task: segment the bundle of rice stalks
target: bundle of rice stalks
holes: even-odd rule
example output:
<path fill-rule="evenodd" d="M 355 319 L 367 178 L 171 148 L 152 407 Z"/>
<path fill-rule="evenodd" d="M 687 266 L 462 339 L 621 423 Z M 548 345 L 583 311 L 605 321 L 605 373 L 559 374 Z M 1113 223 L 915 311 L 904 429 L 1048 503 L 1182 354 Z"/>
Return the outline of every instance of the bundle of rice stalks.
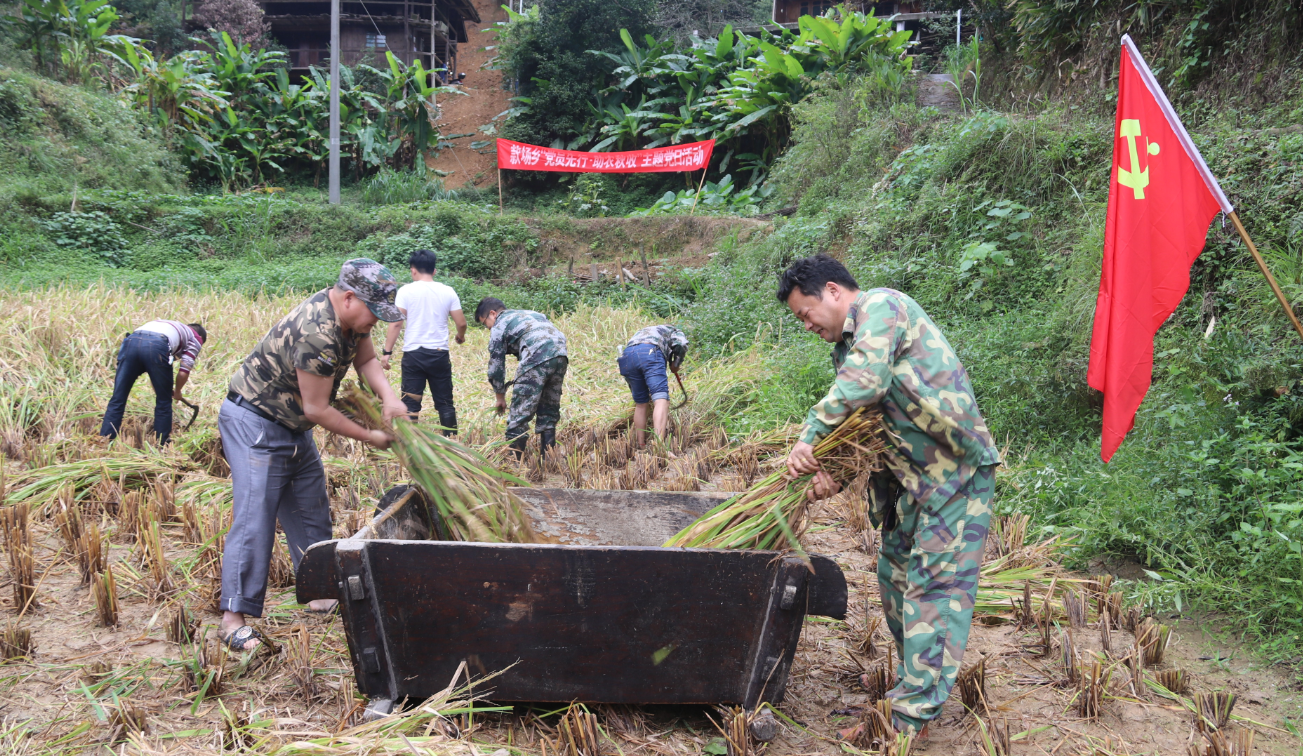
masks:
<path fill-rule="evenodd" d="M 1184 670 L 1178 669 L 1169 669 L 1156 672 L 1155 679 L 1158 684 L 1175 694 L 1182 695 L 1189 693 L 1190 687 L 1188 676 Z"/>
<path fill-rule="evenodd" d="M 179 603 L 170 617 L 166 626 L 166 636 L 168 641 L 179 645 L 190 643 L 195 640 L 196 622 L 184 603 Z"/>
<path fill-rule="evenodd" d="M 1128 684 L 1132 694 L 1137 698 L 1143 698 L 1143 693 L 1144 689 L 1142 673 L 1143 668 L 1141 659 L 1142 653 L 1139 647 L 1133 646 L 1127 655 L 1123 658 L 1122 662 L 1127 668 L 1130 677 Z"/>
<path fill-rule="evenodd" d="M 1064 633 L 1060 645 L 1060 660 L 1066 676 L 1065 683 L 1068 687 L 1077 687 L 1081 681 L 1081 674 L 1080 657 L 1075 644 L 1075 640 L 1072 629 L 1068 628 Z"/>
<path fill-rule="evenodd" d="M 148 570 L 150 578 L 150 592 L 154 600 L 168 595 L 177 589 L 172 577 L 172 571 L 165 552 L 158 521 L 151 521 L 147 527 L 142 528 L 139 540 L 142 566 Z"/>
<path fill-rule="evenodd" d="M 596 715 L 590 712 L 581 704 L 572 704 L 562 718 L 558 726 L 558 738 L 555 745 L 557 753 L 563 756 L 601 756 L 600 742 Z"/>
<path fill-rule="evenodd" d="M 883 621 L 882 617 L 878 616 L 866 617 L 866 621 L 864 630 L 860 635 L 855 647 L 856 652 L 867 659 L 874 659 L 877 655 L 877 649 L 875 643 L 875 637 Z"/>
<path fill-rule="evenodd" d="M 1076 592 L 1069 587 L 1064 589 L 1062 600 L 1064 611 L 1071 627 L 1080 628 L 1086 626 L 1086 618 L 1087 606 L 1084 597 L 1079 596 Z"/>
<path fill-rule="evenodd" d="M 160 476 L 155 482 L 151 492 L 152 510 L 160 522 L 173 522 L 176 518 L 176 493 L 174 484 Z"/>
<path fill-rule="evenodd" d="M 866 475 L 861 475 L 851 482 L 834 500 L 834 505 L 839 512 L 840 518 L 854 533 L 861 534 L 869 533 L 874 530 L 869 516 L 868 487 L 870 483 L 870 477 Z"/>
<path fill-rule="evenodd" d="M 283 546 L 281 537 L 275 537 L 273 544 L 273 550 L 268 573 L 268 586 L 275 588 L 287 588 L 295 585 L 295 575 L 292 561 L 288 554 L 287 547 Z"/>
<path fill-rule="evenodd" d="M 1079 680 L 1076 702 L 1077 711 L 1082 717 L 1092 720 L 1096 719 L 1102 711 L 1104 696 L 1107 691 L 1112 672 L 1112 668 L 1105 670 L 1098 659 L 1093 659 L 1088 668 L 1083 668 L 1078 676 Z"/>
<path fill-rule="evenodd" d="M 117 512 L 118 527 L 117 531 L 120 535 L 127 536 L 133 539 L 138 539 L 140 529 L 142 521 L 142 511 L 143 493 L 139 491 L 132 491 L 124 494 Z"/>
<path fill-rule="evenodd" d="M 35 563 L 29 521 L 29 506 L 27 502 L 20 502 L 0 509 L 0 528 L 3 532 L 5 545 L 9 561 L 11 580 L 14 592 L 14 607 L 21 612 L 38 605 L 35 599 L 36 580 L 35 573 Z"/>
<path fill-rule="evenodd" d="M 1194 706 L 1196 710 L 1195 723 L 1197 729 L 1201 732 L 1207 732 L 1213 730 L 1222 730 L 1229 723 L 1234 706 L 1237 700 L 1235 694 L 1223 691 L 1208 693 L 1196 693 L 1193 697 Z"/>
<path fill-rule="evenodd" d="M 893 725 L 890 699 L 881 698 L 875 701 L 862 712 L 859 723 L 846 734 L 851 746 L 861 749 L 881 749 L 880 753 L 888 753 L 889 744 L 895 745 L 898 735 Z"/>
<path fill-rule="evenodd" d="M 1123 629 L 1123 596 L 1121 592 L 1111 591 L 1102 596 L 1098 602 L 1097 609 L 1102 619 L 1106 614 L 1110 622 L 1112 630 Z"/>
<path fill-rule="evenodd" d="M 984 657 L 976 664 L 967 666 L 961 669 L 956 678 L 956 686 L 959 690 L 961 700 L 966 711 L 975 714 L 987 712 L 985 685 L 985 666 L 986 658 Z"/>
<path fill-rule="evenodd" d="M 808 501 L 806 492 L 812 476 L 805 476 L 795 481 L 787 481 L 782 470 L 758 482 L 747 491 L 718 505 L 668 541 L 664 546 L 764 549 L 801 549 L 799 539 L 807 524 Z M 860 408 L 815 446 L 814 453 L 822 468 L 836 481 L 847 482 L 881 468 L 885 445 L 880 415 Z"/>
<path fill-rule="evenodd" d="M 1007 719 L 998 720 L 993 717 L 985 722 L 979 717 L 978 722 L 985 756 L 1010 756 L 1012 752 L 1012 738 Z"/>
<path fill-rule="evenodd" d="M 182 677 L 186 688 L 195 695 L 196 705 L 208 696 L 219 696 L 224 692 L 225 661 L 226 651 L 219 644 L 216 658 L 211 657 L 206 643 L 199 639 L 193 643 L 181 661 Z"/>
<path fill-rule="evenodd" d="M 497 543 L 509 542 L 530 543 L 538 541 L 522 503 L 506 486 L 510 482 L 523 486 L 525 481 L 494 468 L 480 454 L 441 434 L 433 426 L 401 421 L 386 429 L 396 436 L 392 448 L 414 482 L 435 506 L 455 540 Z M 384 427 L 380 410 L 374 400 L 354 388 L 340 400 L 373 427 Z"/>
<path fill-rule="evenodd" d="M 35 644 L 30 630 L 19 626 L 16 620 L 8 622 L 0 633 L 0 659 L 7 660 L 23 658 L 30 658 L 35 649 Z"/>
<path fill-rule="evenodd" d="M 1136 644 L 1142 651 L 1142 661 L 1145 667 L 1152 667 L 1162 663 L 1165 657 L 1165 653 L 1171 641 L 1171 630 L 1169 626 L 1154 622 L 1152 619 L 1147 618 L 1141 623 L 1136 635 Z"/>
<path fill-rule="evenodd" d="M 888 656 L 868 666 L 865 672 L 860 677 L 860 681 L 868 695 L 868 701 L 874 701 L 885 698 L 887 691 L 891 690 L 896 684 L 896 667 L 892 655 L 892 646 L 888 645 Z"/>
<path fill-rule="evenodd" d="M 115 627 L 118 623 L 118 603 L 116 586 L 111 565 L 105 567 L 104 571 L 96 575 L 91 582 L 91 590 L 101 624 L 105 627 Z"/>
<path fill-rule="evenodd" d="M 1138 635 L 1141 623 L 1144 618 L 1144 616 L 1140 608 L 1136 606 L 1131 606 L 1126 609 L 1121 618 L 1122 625 L 1126 630 L 1134 635 Z"/>
<path fill-rule="evenodd" d="M 734 707 L 727 715 L 725 727 L 720 729 L 725 738 L 727 750 L 727 756 L 750 756 L 753 752 L 749 725 L 751 718 L 742 707 Z"/>
<path fill-rule="evenodd" d="M 1255 733 L 1249 729 L 1238 728 L 1230 733 L 1220 731 L 1204 732 L 1205 748 L 1201 750 L 1197 743 L 1191 743 L 1188 747 L 1188 753 L 1192 756 L 1250 756 L 1253 748 Z"/>
<path fill-rule="evenodd" d="M 1101 647 L 1104 653 L 1111 656 L 1112 652 L 1112 625 L 1113 623 L 1106 605 L 1101 612 L 1099 622 Z"/>
<path fill-rule="evenodd" d="M 111 711 L 108 722 L 109 728 L 108 743 L 115 745 L 128 739 L 130 736 L 148 734 L 148 724 L 145 712 L 125 699 L 120 699 Z"/>
<path fill-rule="evenodd" d="M 108 498 L 117 492 L 107 481 L 116 481 L 116 489 L 122 490 L 147 488 L 162 475 L 177 475 L 197 469 L 193 463 L 169 447 L 140 451 L 119 447 L 107 456 L 102 456 L 32 469 L 23 474 L 11 496 L 14 501 L 30 501 L 38 513 L 57 500 L 65 486 L 70 486 L 78 498 L 85 498 L 88 494 Z"/>
<path fill-rule="evenodd" d="M 990 558 L 997 559 L 1010 556 L 1023 548 L 1026 539 L 1027 529 L 1030 522 L 1030 516 L 1022 514 L 992 516 L 988 534 L 987 545 Z"/>
<path fill-rule="evenodd" d="M 287 643 L 287 668 L 292 681 L 303 698 L 310 703 L 316 701 L 321 694 L 315 679 L 311 656 L 311 643 L 307 627 L 300 622 L 289 630 L 289 639 Z"/>
<path fill-rule="evenodd" d="M 1078 584 L 1082 580 L 1069 576 L 1058 563 L 1058 554 L 1067 544 L 1055 536 L 1038 543 L 1024 546 L 1013 554 L 983 563 L 979 577 L 979 584 L 974 611 L 975 615 L 1033 615 L 1042 611 L 1044 602 L 1054 603 L 1057 589 Z M 1059 609 L 1056 605 L 1049 610 L 1051 615 Z M 1020 610 L 1019 600 L 1026 603 Z"/>

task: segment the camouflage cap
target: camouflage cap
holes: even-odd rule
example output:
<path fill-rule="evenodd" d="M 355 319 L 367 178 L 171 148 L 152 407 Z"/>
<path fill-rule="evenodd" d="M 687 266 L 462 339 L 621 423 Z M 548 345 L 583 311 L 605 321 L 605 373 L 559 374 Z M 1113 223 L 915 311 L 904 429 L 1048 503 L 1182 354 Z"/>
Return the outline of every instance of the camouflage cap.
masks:
<path fill-rule="evenodd" d="M 365 258 L 356 258 L 344 263 L 336 286 L 341 290 L 352 292 L 358 296 L 381 321 L 392 322 L 403 320 L 403 315 L 395 305 L 395 299 L 398 287 L 396 280 L 388 269 L 376 261 Z"/>

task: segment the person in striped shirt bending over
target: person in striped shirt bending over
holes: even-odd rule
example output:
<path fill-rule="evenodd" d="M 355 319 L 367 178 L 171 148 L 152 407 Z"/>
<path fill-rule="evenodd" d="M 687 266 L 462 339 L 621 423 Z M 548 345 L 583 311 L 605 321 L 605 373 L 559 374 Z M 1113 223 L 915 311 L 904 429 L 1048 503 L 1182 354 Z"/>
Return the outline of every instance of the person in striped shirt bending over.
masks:
<path fill-rule="evenodd" d="M 160 445 L 169 443 L 172 426 L 172 400 L 184 401 L 182 391 L 206 338 L 206 330 L 198 323 L 187 324 L 169 320 L 155 320 L 147 323 L 125 337 L 120 348 L 113 394 L 105 413 L 100 434 L 111 439 L 118 436 L 129 395 L 137 379 L 143 374 L 148 375 L 155 393 L 154 430 Z M 174 383 L 172 363 L 179 359 L 180 367 Z"/>

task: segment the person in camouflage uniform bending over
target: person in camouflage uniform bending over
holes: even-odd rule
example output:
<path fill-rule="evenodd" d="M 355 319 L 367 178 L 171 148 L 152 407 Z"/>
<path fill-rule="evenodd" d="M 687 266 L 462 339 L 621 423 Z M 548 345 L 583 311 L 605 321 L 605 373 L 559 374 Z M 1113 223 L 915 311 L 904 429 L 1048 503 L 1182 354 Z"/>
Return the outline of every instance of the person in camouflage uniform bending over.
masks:
<path fill-rule="evenodd" d="M 844 265 L 823 254 L 797 261 L 782 275 L 778 296 L 807 327 L 834 345 L 835 382 L 826 396 L 809 411 L 800 439 L 787 458 L 789 480 L 813 473 L 811 497 L 821 498 L 835 494 L 840 486 L 818 466 L 812 447 L 859 407 L 878 407 L 892 438 L 888 441 L 887 468 L 870 485 L 870 519 L 883 527 L 878 574 L 884 612 L 899 654 L 899 683 L 889 692 L 896 729 L 922 734 L 927 723 L 938 716 L 953 687 L 968 642 L 984 544 L 991 515 L 990 502 L 999 455 L 977 405 L 966 371 L 943 334 L 915 300 L 900 292 L 882 287 L 862 292 Z"/>
<path fill-rule="evenodd" d="M 518 459 L 522 457 L 528 441 L 529 421 L 535 418 L 535 429 L 540 437 L 540 451 L 544 453 L 555 444 L 555 429 L 560 417 L 560 404 L 563 384 L 568 365 L 565 336 L 541 313 L 527 310 L 508 310 L 500 299 L 486 297 L 478 303 L 475 313 L 476 321 L 490 329 L 488 379 L 496 397 L 496 409 L 500 413 L 506 410 L 506 355 L 514 355 L 519 359 L 505 435 Z"/>

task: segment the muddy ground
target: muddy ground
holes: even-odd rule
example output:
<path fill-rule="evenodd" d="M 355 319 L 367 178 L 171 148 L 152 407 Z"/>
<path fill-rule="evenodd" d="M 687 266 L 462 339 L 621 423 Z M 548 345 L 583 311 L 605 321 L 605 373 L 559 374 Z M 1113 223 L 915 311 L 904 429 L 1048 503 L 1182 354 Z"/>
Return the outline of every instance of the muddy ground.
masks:
<path fill-rule="evenodd" d="M 118 710 L 139 711 L 149 730 L 113 752 L 211 752 L 241 744 L 251 751 L 272 752 L 286 744 L 336 732 L 355 722 L 362 703 L 354 697 L 345 641 L 336 617 L 305 614 L 285 581 L 269 591 L 268 613 L 257 625 L 279 643 L 277 651 L 222 660 L 212 635 L 218 616 L 212 607 L 215 574 L 201 565 L 179 522 L 163 526 L 178 590 L 161 596 L 138 564 L 137 547 L 126 538 L 116 538 L 109 555 L 118 577 L 121 612 L 117 628 L 101 627 L 93 602 L 51 521 L 34 519 L 39 606 L 29 609 L 17 624 L 31 632 L 36 647 L 30 657 L 0 664 L 0 718 L 10 730 L 0 740 L 0 751 L 37 753 L 76 749 L 99 750 L 124 734 Z M 1142 688 L 1138 697 L 1128 688 L 1125 669 L 1117 669 L 1100 718 L 1089 722 L 1076 714 L 1057 653 L 1043 658 L 1031 647 L 1036 635 L 999 616 L 987 616 L 974 628 L 966 663 L 986 658 L 986 694 L 994 720 L 1006 722 L 1014 735 L 1013 754 L 1183 754 L 1197 740 L 1189 711 Z M 808 618 L 780 711 L 791 720 L 765 749 L 772 754 L 832 754 L 855 751 L 838 733 L 855 725 L 869 700 L 858 680 L 858 664 L 851 658 L 867 627 L 880 617 L 871 539 L 853 530 L 844 519 L 847 510 L 836 500 L 819 508 L 806 539 L 808 549 L 834 557 L 845 571 L 850 590 L 850 614 L 845 622 Z M 1287 670 L 1265 666 L 1216 616 L 1161 616 L 1176 629 L 1163 668 L 1179 667 L 1191 675 L 1193 691 L 1229 690 L 1239 697 L 1233 713 L 1253 720 L 1232 725 L 1254 729 L 1256 753 L 1298 755 L 1303 743 L 1286 728 L 1303 717 L 1303 694 Z M 719 713 L 700 707 L 597 707 L 608 753 L 713 754 L 723 745 L 712 722 Z M 545 705 L 447 723 L 444 735 L 381 752 L 491 754 L 501 749 L 532 754 L 555 750 L 557 716 L 538 717 L 556 706 Z M 203 627 L 210 666 L 221 662 L 224 672 L 222 695 L 198 695 L 183 663 L 198 647 L 169 642 L 167 626 L 181 604 L 190 607 Z M 982 754 L 976 722 L 952 699 L 914 754 Z M 333 494 L 337 536 L 356 528 L 373 506 L 375 492 L 351 493 L 337 486 Z M 355 450 L 325 445 L 342 454 L 332 464 L 332 480 L 343 480 L 343 468 L 365 462 Z M 1076 631 L 1082 653 L 1101 648 L 1097 624 Z M 719 469 L 705 489 L 737 488 L 739 471 Z M 1129 632 L 1115 631 L 1112 647 L 1125 650 L 1134 642 Z M 6 583 L 0 609 L 12 621 L 15 607 Z M 549 474 L 540 485 L 564 486 L 562 477 Z M 671 478 L 663 476 L 648 488 L 672 487 Z M 376 489 L 386 486 L 387 470 L 375 476 Z M 877 630 L 876 647 L 886 647 L 885 629 Z M 368 752 L 360 746 L 319 752 Z"/>

